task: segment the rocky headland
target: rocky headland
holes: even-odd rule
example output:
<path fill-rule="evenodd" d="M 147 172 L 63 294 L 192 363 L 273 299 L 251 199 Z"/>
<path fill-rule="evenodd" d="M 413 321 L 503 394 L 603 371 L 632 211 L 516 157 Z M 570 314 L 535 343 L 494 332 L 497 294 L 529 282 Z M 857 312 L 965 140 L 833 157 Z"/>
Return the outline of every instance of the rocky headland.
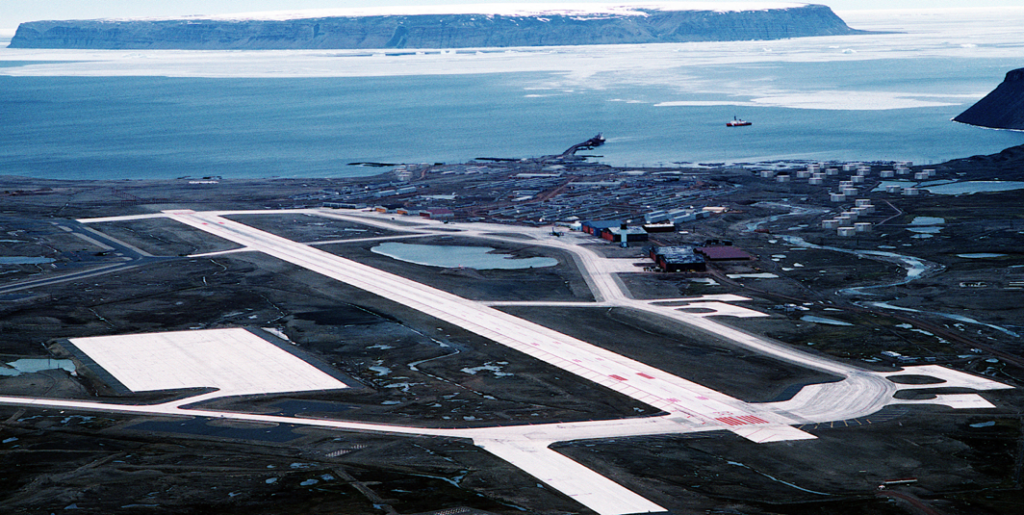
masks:
<path fill-rule="evenodd" d="M 751 3 L 750 10 L 726 10 L 709 3 L 704 10 L 695 10 L 692 4 L 641 6 L 626 5 L 564 9 L 507 11 L 503 14 L 466 12 L 413 14 L 377 14 L 367 11 L 340 11 L 343 15 L 312 14 L 308 15 L 232 17 L 202 19 L 34 21 L 20 24 L 10 48 L 153 49 L 353 49 L 498 47 L 665 43 L 706 41 L 767 40 L 801 37 L 855 34 L 861 32 L 851 28 L 826 5 L 768 4 L 762 9 Z"/>
<path fill-rule="evenodd" d="M 1024 67 L 1007 73 L 1004 81 L 994 90 L 971 107 L 953 119 L 954 121 L 977 126 L 997 129 L 1024 130 Z"/>

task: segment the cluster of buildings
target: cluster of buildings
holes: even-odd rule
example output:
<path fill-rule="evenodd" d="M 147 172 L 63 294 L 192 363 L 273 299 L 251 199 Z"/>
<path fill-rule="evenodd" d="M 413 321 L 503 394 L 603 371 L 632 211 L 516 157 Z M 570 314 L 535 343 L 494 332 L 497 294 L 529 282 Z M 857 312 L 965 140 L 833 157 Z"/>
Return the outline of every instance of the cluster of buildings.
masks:
<path fill-rule="evenodd" d="M 627 223 L 617 220 L 607 220 L 605 221 L 586 221 L 579 223 L 578 229 L 585 233 L 590 234 L 615 243 L 645 242 L 649 240 L 648 232 L 645 229 L 636 227 L 628 227 Z M 578 228 L 574 223 L 572 229 Z"/>
<path fill-rule="evenodd" d="M 739 248 L 729 245 L 720 244 L 716 245 L 707 244 L 703 246 L 692 246 L 688 245 L 676 246 L 648 247 L 648 255 L 663 272 L 702 272 L 706 270 L 708 262 L 736 261 L 747 261 L 754 260 L 753 256 Z"/>
<path fill-rule="evenodd" d="M 297 201 L 320 201 L 324 207 L 350 208 L 355 206 L 382 207 L 393 213 L 400 207 L 417 210 L 432 209 L 449 209 L 459 220 L 541 225 L 557 222 L 567 223 L 583 220 L 639 219 L 646 214 L 670 213 L 676 222 L 693 221 L 676 212 L 680 206 L 703 203 L 716 194 L 720 187 L 700 181 L 701 170 L 684 173 L 678 170 L 624 170 L 597 163 L 578 161 L 531 159 L 520 160 L 489 158 L 482 163 L 397 166 L 392 176 L 400 180 L 384 182 L 379 177 L 372 183 L 323 191 L 292 198 Z"/>
<path fill-rule="evenodd" d="M 685 208 L 665 210 L 656 210 L 644 215 L 645 224 L 651 224 L 668 223 L 675 225 L 700 220 L 711 216 L 713 209 L 697 208 L 689 207 L 691 208 Z"/>
<path fill-rule="evenodd" d="M 821 226 L 825 229 L 836 230 L 838 235 L 846 237 L 854 236 L 858 233 L 870 232 L 872 229 L 872 223 L 864 221 L 856 221 L 861 217 L 874 213 L 876 207 L 871 204 L 870 199 L 855 199 L 856 205 L 850 209 L 843 211 L 835 218 L 823 220 Z"/>
<path fill-rule="evenodd" d="M 758 173 L 761 178 L 772 179 L 777 183 L 804 182 L 813 186 L 830 186 L 829 197 L 832 202 L 845 202 L 857 196 L 868 182 L 873 170 L 872 164 L 848 163 L 835 167 L 825 167 L 818 163 L 807 164 L 806 169 L 795 172 L 781 173 L 774 170 L 763 170 Z M 884 168 L 879 171 L 879 177 L 884 180 L 889 178 L 890 182 L 883 183 L 887 193 L 914 196 L 919 194 L 917 184 L 903 178 L 912 174 L 915 181 L 927 180 L 935 175 L 935 169 L 926 169 L 916 172 L 911 171 L 912 162 L 899 162 L 881 165 L 877 164 L 873 168 Z M 831 188 L 834 182 L 836 187 Z"/>
<path fill-rule="evenodd" d="M 687 208 L 654 210 L 643 215 L 644 223 L 639 227 L 629 227 L 627 223 L 619 219 L 609 220 L 591 220 L 573 223 L 570 227 L 615 243 L 648 242 L 650 233 L 663 233 L 675 232 L 678 225 L 708 218 L 714 213 L 726 211 L 721 207 L 712 207 L 696 208 L 692 207 Z"/>
<path fill-rule="evenodd" d="M 391 213 L 406 216 L 418 216 L 424 218 L 440 220 L 454 220 L 455 216 L 454 212 L 449 209 L 443 208 L 416 208 L 406 207 L 400 204 L 392 204 L 388 205 L 378 205 L 373 207 L 374 211 L 384 214 Z"/>
<path fill-rule="evenodd" d="M 842 211 L 835 217 L 823 220 L 821 224 L 822 228 L 836 231 L 837 236 L 848 237 L 872 231 L 872 224 L 862 219 L 876 210 L 870 199 L 856 197 L 864 193 L 865 188 L 870 187 L 877 191 L 883 190 L 891 195 L 914 196 L 919 195 L 918 183 L 907 179 L 912 173 L 914 181 L 921 181 L 934 177 L 935 169 L 925 169 L 915 172 L 911 171 L 912 161 L 871 165 L 856 163 L 849 163 L 834 167 L 825 167 L 816 163 L 808 164 L 804 170 L 788 173 L 779 173 L 773 170 L 758 171 L 758 175 L 763 178 L 772 179 L 780 183 L 788 183 L 794 180 L 805 181 L 810 185 L 829 186 L 829 201 L 836 203 L 846 203 L 852 200 L 856 205 Z M 869 179 L 875 168 L 882 168 L 878 172 L 880 181 Z"/>

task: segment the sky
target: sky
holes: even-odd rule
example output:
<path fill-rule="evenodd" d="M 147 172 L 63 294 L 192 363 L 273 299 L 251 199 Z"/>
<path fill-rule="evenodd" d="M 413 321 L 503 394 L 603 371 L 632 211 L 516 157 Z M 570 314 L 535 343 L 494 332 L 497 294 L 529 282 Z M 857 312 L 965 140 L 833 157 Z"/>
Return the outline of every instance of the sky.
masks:
<path fill-rule="evenodd" d="M 161 0 L 0 0 L 0 31 L 14 29 L 23 21 L 173 16 L 206 14 L 210 15 L 282 10 L 317 9 L 347 7 L 370 7 L 388 5 L 445 5 L 474 3 L 589 3 L 584 0 L 487 0 L 478 2 L 464 0 L 325 0 L 176 0 L 171 2 Z M 836 12 L 860 10 L 1001 7 L 1019 7 L 1022 0 L 821 0 L 804 3 L 818 3 L 828 5 Z M 730 3 L 723 0 L 705 0 L 715 3 Z M 592 3 L 616 3 L 608 0 Z"/>

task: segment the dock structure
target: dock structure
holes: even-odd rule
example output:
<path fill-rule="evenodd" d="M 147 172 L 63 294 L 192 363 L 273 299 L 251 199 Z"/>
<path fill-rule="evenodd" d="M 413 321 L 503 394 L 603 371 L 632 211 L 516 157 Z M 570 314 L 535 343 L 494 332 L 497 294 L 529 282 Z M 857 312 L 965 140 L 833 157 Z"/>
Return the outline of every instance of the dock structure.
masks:
<path fill-rule="evenodd" d="M 605 142 L 604 135 L 600 133 L 593 137 L 581 143 L 576 144 L 570 147 L 564 152 L 556 157 L 563 158 L 568 158 L 575 155 L 579 150 L 592 150 L 597 147 L 602 146 Z"/>

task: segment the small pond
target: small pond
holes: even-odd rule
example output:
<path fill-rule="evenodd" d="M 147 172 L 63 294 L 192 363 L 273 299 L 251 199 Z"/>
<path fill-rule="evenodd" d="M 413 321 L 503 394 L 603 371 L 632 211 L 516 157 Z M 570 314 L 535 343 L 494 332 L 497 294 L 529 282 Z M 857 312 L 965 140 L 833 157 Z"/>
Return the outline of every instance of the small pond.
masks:
<path fill-rule="evenodd" d="M 55 260 L 51 258 L 26 256 L 5 256 L 0 258 L 0 265 L 12 265 L 35 264 L 46 264 L 53 263 Z"/>
<path fill-rule="evenodd" d="M 843 321 L 828 318 L 824 317 L 820 317 L 811 315 L 806 315 L 801 318 L 801 320 L 814 323 L 826 325 L 841 326 L 853 326 L 853 324 Z"/>
<path fill-rule="evenodd" d="M 966 254 L 958 254 L 957 257 L 967 259 L 985 259 L 1005 257 L 1007 254 L 993 253 L 970 253 Z"/>
<path fill-rule="evenodd" d="M 46 370 L 53 370 L 62 369 L 71 372 L 75 372 L 76 368 L 73 362 L 69 360 L 38 358 L 24 358 L 6 363 L 7 367 L 0 367 L 0 376 L 16 376 L 27 373 L 34 373 Z"/>
<path fill-rule="evenodd" d="M 372 248 L 372 252 L 410 263 L 447 268 L 471 268 L 479 270 L 504 269 L 522 269 L 548 267 L 558 265 L 558 259 L 543 257 L 524 258 L 518 259 L 508 254 L 492 253 L 495 249 L 491 247 L 432 245 L 386 242 Z"/>
<path fill-rule="evenodd" d="M 929 235 L 941 233 L 942 226 L 945 222 L 944 218 L 936 217 L 919 216 L 914 218 L 907 230 L 922 235 Z"/>
<path fill-rule="evenodd" d="M 984 192 L 998 192 L 1024 189 L 1024 182 L 1014 181 L 968 181 L 934 186 L 929 186 L 924 189 L 934 194 L 951 195 L 970 194 Z"/>

